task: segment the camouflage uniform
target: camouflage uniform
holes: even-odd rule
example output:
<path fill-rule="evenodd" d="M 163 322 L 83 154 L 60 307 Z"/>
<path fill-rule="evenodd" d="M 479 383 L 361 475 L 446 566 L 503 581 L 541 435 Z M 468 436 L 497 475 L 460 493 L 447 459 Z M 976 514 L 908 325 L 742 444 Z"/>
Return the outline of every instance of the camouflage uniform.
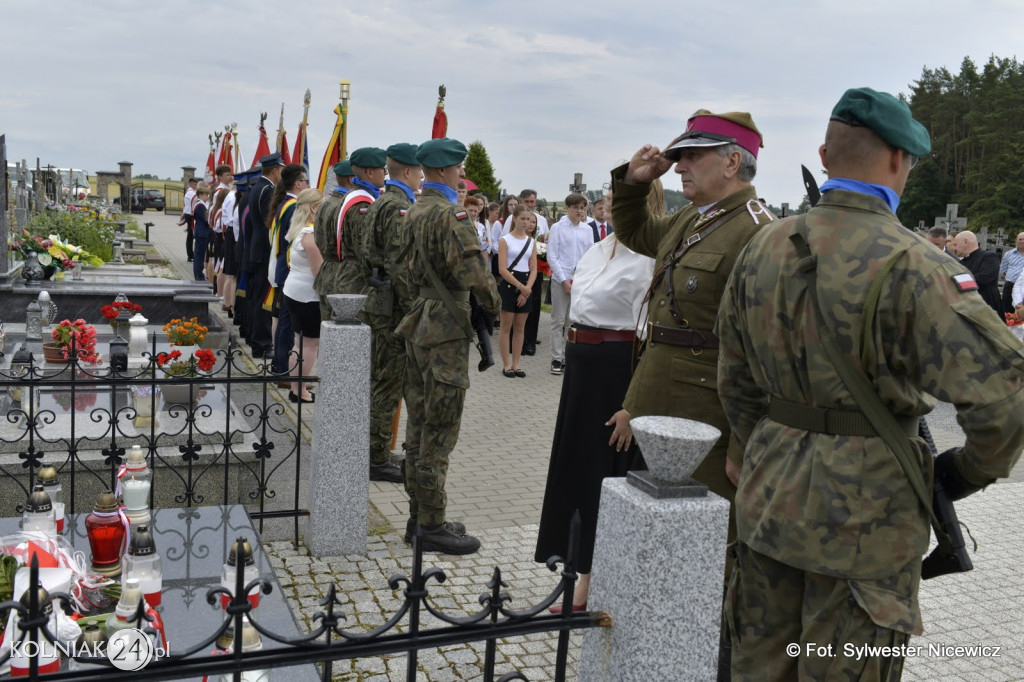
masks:
<path fill-rule="evenodd" d="M 788 657 L 784 646 L 790 642 L 898 644 L 923 631 L 917 597 L 922 559 L 930 537 L 929 522 L 896 459 L 881 438 L 811 432 L 778 423 L 767 416 L 770 396 L 804 405 L 857 409 L 854 401 L 820 344 L 821 335 L 790 238 L 799 222 L 792 217 L 761 230 L 741 255 L 722 303 L 717 330 L 721 341 L 717 387 L 734 435 L 745 448 L 735 506 L 740 552 L 727 597 L 726 617 L 732 621 L 733 675 L 736 680 L 796 679 L 798 665 L 802 679 L 898 679 L 899 668 L 888 657 L 859 661 L 813 656 Z M 929 413 L 937 399 L 957 405 L 967 444 L 955 457 L 964 478 L 981 485 L 1008 474 L 1024 446 L 1020 415 L 1024 404 L 1024 352 L 1021 344 L 975 292 L 962 290 L 953 277 L 968 271 L 923 239 L 902 227 L 884 201 L 869 195 L 836 189 L 825 193 L 820 203 L 807 214 L 807 242 L 817 262 L 819 302 L 846 359 L 860 365 L 895 416 L 911 418 Z M 868 290 L 890 256 L 906 248 L 883 287 L 869 347 L 860 349 L 861 315 Z M 913 437 L 927 484 L 932 485 L 933 460 L 923 440 Z M 803 615 L 792 600 L 797 591 L 805 595 Z"/>
<path fill-rule="evenodd" d="M 378 281 L 390 280 L 392 284 L 378 287 L 371 286 L 367 300 L 358 317 L 372 328 L 370 419 L 370 462 L 378 464 L 388 462 L 391 456 L 392 422 L 402 395 L 402 386 L 406 363 L 405 341 L 393 332 L 410 307 L 409 299 L 399 300 L 395 293 L 395 263 L 406 247 L 403 241 L 405 216 L 412 205 L 404 191 L 399 186 L 388 186 L 368 212 L 361 253 L 365 260 L 367 282 L 373 273 Z"/>
<path fill-rule="evenodd" d="M 337 229 L 340 211 L 345 199 L 343 197 L 336 210 L 324 210 L 324 220 L 322 224 L 318 216 L 315 224 L 314 237 L 324 259 L 323 263 L 314 280 L 314 289 L 321 297 L 322 312 L 328 294 L 365 294 L 368 287 L 360 267 L 361 236 L 366 220 L 366 216 L 370 207 L 370 203 L 353 203 L 345 215 L 341 233 L 341 259 L 338 258 Z M 327 305 L 328 315 L 325 319 L 332 319 Z M 326 222 L 333 215 L 333 220 Z"/>
<path fill-rule="evenodd" d="M 457 441 L 466 390 L 469 386 L 468 365 L 469 339 L 463 327 L 469 327 L 470 309 L 468 302 L 456 301 L 462 320 L 454 319 L 442 300 L 418 296 L 395 332 L 407 341 L 407 364 L 404 389 L 408 412 L 406 435 L 406 489 L 410 499 L 410 515 L 425 527 L 445 523 L 446 496 L 444 490 L 449 455 Z M 485 267 L 476 230 L 465 211 L 451 202 L 439 191 L 427 187 L 407 215 L 405 223 L 407 237 L 416 241 L 408 256 L 412 284 L 421 290 L 432 286 L 422 266 L 424 257 L 430 263 L 444 285 L 452 292 L 471 292 L 487 312 L 496 314 L 501 305 L 494 278 Z"/>
<path fill-rule="evenodd" d="M 314 289 L 320 296 L 321 320 L 333 320 L 333 313 L 326 299 L 326 293 L 338 293 L 337 289 L 332 284 L 336 278 L 340 263 L 337 256 L 336 227 L 344 196 L 333 191 L 325 200 L 317 212 L 314 225 L 314 234 L 315 242 L 322 255 L 323 263 L 315 278 Z"/>
<path fill-rule="evenodd" d="M 757 199 L 755 188 L 749 187 L 724 198 L 702 217 L 692 203 L 670 217 L 651 216 L 647 205 L 648 184 L 626 184 L 623 180 L 625 165 L 612 172 L 613 222 L 618 240 L 636 252 L 656 259 L 655 267 L 659 269 L 681 240 L 709 226 L 719 217 L 738 209 L 728 221 L 688 250 L 672 270 L 672 286 L 679 313 L 690 329 L 710 332 L 715 323 L 721 298 L 737 255 L 758 229 L 775 218 Z M 735 489 L 725 474 L 726 451 L 736 449 L 716 391 L 717 349 L 688 347 L 655 342 L 648 335 L 646 348 L 629 386 L 622 406 L 631 416 L 660 415 L 680 417 L 711 424 L 724 434 L 693 474 L 718 495 L 732 501 Z M 669 298 L 662 278 L 654 282 L 649 309 L 649 322 L 673 328 L 681 327 L 671 315 Z M 730 523 L 730 540 L 735 525 Z"/>

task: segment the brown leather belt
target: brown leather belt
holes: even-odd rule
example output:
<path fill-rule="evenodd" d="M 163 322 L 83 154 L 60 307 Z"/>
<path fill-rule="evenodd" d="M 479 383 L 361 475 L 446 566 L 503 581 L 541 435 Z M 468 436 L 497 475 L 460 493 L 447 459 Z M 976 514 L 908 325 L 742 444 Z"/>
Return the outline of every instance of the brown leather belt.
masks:
<path fill-rule="evenodd" d="M 633 342 L 635 338 L 635 334 L 632 330 L 627 331 L 623 330 L 584 330 L 571 327 L 567 331 L 567 341 L 570 343 L 579 343 L 591 345 L 597 345 L 606 342 Z"/>
<path fill-rule="evenodd" d="M 648 326 L 648 341 L 652 343 L 663 343 L 671 345 L 694 348 L 717 349 L 719 345 L 719 339 L 713 332 L 663 326 L 650 322 Z"/>

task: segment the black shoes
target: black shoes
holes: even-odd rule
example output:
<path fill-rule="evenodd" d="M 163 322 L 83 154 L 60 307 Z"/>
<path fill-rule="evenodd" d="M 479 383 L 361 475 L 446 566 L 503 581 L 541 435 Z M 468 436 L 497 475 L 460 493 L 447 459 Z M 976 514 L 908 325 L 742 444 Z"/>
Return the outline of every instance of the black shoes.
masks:
<path fill-rule="evenodd" d="M 550 366 L 550 373 L 554 375 L 561 375 L 564 370 L 564 365 L 561 361 L 557 360 L 553 360 Z"/>
<path fill-rule="evenodd" d="M 404 540 L 407 544 L 411 544 L 416 524 L 416 518 L 410 517 L 407 522 L 404 538 Z M 465 525 L 459 522 L 452 521 L 448 521 L 447 524 L 451 526 L 452 530 L 457 534 L 465 535 L 466 530 Z"/>
<path fill-rule="evenodd" d="M 404 477 L 401 466 L 390 459 L 388 462 L 377 464 L 371 462 L 369 466 L 369 481 L 382 481 L 400 483 L 404 483 Z"/>
<path fill-rule="evenodd" d="M 465 534 L 464 529 L 460 533 L 452 522 L 446 522 L 437 526 L 429 527 L 422 527 L 422 550 L 455 555 L 462 555 L 475 553 L 480 547 L 480 542 L 477 538 Z"/>

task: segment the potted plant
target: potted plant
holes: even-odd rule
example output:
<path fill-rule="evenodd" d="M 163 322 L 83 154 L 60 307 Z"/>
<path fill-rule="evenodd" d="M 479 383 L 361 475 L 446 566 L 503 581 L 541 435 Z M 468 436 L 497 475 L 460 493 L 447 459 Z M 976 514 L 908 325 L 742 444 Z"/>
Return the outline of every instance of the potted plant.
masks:
<path fill-rule="evenodd" d="M 172 346 L 181 347 L 197 346 L 203 342 L 209 328 L 201 324 L 195 316 L 188 320 L 176 318 L 165 324 L 163 328 Z M 193 348 L 186 353 L 185 348 L 181 348 L 182 354 L 187 356 L 195 353 L 197 349 Z"/>
<path fill-rule="evenodd" d="M 44 358 L 49 362 L 67 362 L 72 352 L 83 362 L 94 363 L 99 361 L 99 356 L 96 350 L 96 328 L 80 318 L 72 322 L 66 319 L 60 322 L 51 332 L 53 343 L 43 344 Z"/>
<path fill-rule="evenodd" d="M 175 349 L 167 353 L 158 353 L 156 360 L 157 365 L 167 376 L 185 379 L 193 378 L 212 370 L 216 362 L 215 354 L 209 349 L 200 349 L 187 357 L 179 350 Z M 194 387 L 192 382 L 161 384 L 160 389 L 165 402 L 169 404 L 192 404 L 198 387 Z"/>
<path fill-rule="evenodd" d="M 127 300 L 122 301 L 114 300 L 111 304 L 102 306 L 100 310 L 101 314 L 110 324 L 115 335 L 119 335 L 128 340 L 130 325 L 126 324 L 119 326 L 118 321 L 119 316 L 122 311 L 126 311 L 130 316 L 142 312 L 142 305 L 132 303 Z"/>

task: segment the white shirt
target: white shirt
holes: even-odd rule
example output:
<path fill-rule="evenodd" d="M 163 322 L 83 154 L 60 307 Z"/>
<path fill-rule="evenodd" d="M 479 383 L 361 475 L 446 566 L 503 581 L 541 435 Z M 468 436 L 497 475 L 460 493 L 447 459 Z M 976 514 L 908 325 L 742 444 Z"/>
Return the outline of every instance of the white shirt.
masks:
<path fill-rule="evenodd" d="M 230 191 L 222 203 L 221 214 L 221 222 L 225 230 L 231 227 L 233 232 L 237 222 L 237 217 L 235 212 L 236 198 L 236 192 Z"/>
<path fill-rule="evenodd" d="M 594 244 L 593 231 L 590 225 L 582 221 L 574 225 L 566 215 L 552 226 L 547 242 L 547 262 L 551 272 L 552 280 L 556 282 L 562 282 L 573 279 L 573 272 L 581 258 Z"/>
<path fill-rule="evenodd" d="M 491 235 L 490 243 L 491 245 L 491 251 L 494 255 L 498 255 L 498 242 L 505 232 L 504 233 L 502 223 L 499 219 L 490 225 Z"/>
<path fill-rule="evenodd" d="M 501 240 L 505 242 L 507 251 L 506 256 L 506 269 L 509 269 L 512 263 L 523 250 L 529 239 L 529 246 L 511 271 L 528 273 L 530 270 L 530 259 L 535 247 L 535 242 L 532 237 L 517 238 L 510 234 L 501 237 Z"/>
<path fill-rule="evenodd" d="M 610 330 L 635 330 L 638 320 L 644 320 L 644 297 L 653 277 L 654 259 L 635 253 L 619 242 L 612 234 L 596 244 L 580 259 L 574 274 L 569 319 L 574 323 Z"/>
<path fill-rule="evenodd" d="M 183 215 L 193 216 L 193 201 L 196 195 L 195 189 L 190 186 L 185 193 L 183 201 L 184 204 L 183 209 Z"/>
<path fill-rule="evenodd" d="M 1012 289 L 1011 298 L 1012 306 L 1015 308 L 1024 301 L 1024 276 L 1020 276 L 1016 280 Z"/>
<path fill-rule="evenodd" d="M 290 269 L 283 288 L 284 295 L 298 302 L 307 302 L 319 301 L 319 296 L 313 289 L 314 276 L 311 269 L 308 255 L 302 243 L 303 236 L 314 232 L 314 227 L 310 225 L 303 228 L 291 243 L 290 248 Z"/>

